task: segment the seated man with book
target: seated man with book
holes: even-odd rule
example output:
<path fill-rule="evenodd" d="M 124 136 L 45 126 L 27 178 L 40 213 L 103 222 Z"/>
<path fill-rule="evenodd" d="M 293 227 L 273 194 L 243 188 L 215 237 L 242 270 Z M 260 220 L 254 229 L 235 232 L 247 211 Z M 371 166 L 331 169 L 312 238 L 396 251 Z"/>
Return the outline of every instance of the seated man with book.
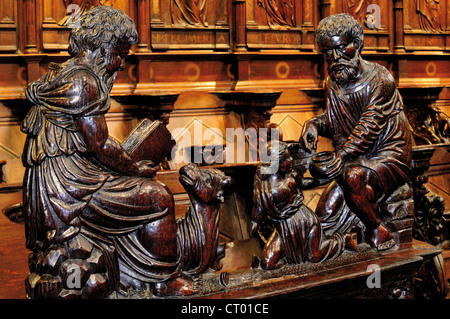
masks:
<path fill-rule="evenodd" d="M 88 237 L 103 238 L 108 245 L 113 242 L 122 266 L 143 276 L 142 280 L 160 282 L 177 276 L 178 260 L 176 227 L 173 196 L 166 186 L 152 179 L 157 170 L 154 162 L 147 160 L 135 161 L 117 140 L 109 136 L 105 116 L 110 107 L 109 93 L 119 70 L 123 69 L 124 58 L 133 44 L 137 43 L 138 36 L 133 21 L 119 10 L 104 6 L 91 9 L 81 17 L 79 26 L 72 29 L 69 39 L 69 52 L 72 58 L 61 64 L 51 63 L 48 72 L 28 87 L 25 95 L 34 104 L 22 125 L 22 131 L 27 134 L 22 161 L 26 169 L 24 180 L 24 210 L 26 230 L 26 246 L 31 250 L 41 250 L 65 242 L 81 233 Z"/>

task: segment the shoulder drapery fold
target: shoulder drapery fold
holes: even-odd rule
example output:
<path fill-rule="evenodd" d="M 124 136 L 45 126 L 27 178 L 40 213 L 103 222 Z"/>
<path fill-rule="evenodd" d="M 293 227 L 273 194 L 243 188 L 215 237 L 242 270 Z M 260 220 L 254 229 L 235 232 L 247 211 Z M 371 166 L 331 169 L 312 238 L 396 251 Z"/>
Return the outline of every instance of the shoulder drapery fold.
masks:
<path fill-rule="evenodd" d="M 90 116 L 107 113 L 109 106 L 109 92 L 106 87 L 88 67 L 82 66 L 74 66 L 61 69 L 60 65 L 52 64 L 48 73 L 38 80 L 30 84 L 26 91 L 26 97 L 32 102 L 33 106 L 22 123 L 21 130 L 28 135 L 24 150 L 23 157 L 24 166 L 28 166 L 41 162 L 43 158 L 59 156 L 63 154 L 68 155 L 78 152 L 86 152 L 86 146 L 82 136 L 77 131 L 75 125 L 75 118 L 81 116 Z"/>

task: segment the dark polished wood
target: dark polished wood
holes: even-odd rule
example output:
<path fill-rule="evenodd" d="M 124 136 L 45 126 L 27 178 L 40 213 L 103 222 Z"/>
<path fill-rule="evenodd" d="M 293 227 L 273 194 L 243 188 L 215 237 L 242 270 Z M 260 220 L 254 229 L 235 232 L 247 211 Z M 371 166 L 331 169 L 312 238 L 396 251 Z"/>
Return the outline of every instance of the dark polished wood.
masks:
<path fill-rule="evenodd" d="M 353 241 L 352 236 L 349 232 L 341 234 L 334 234 L 325 238 L 319 219 L 315 213 L 303 203 L 304 197 L 301 190 L 310 189 L 328 183 L 330 179 L 322 178 L 322 180 L 302 176 L 308 169 L 306 152 L 303 152 L 299 159 L 303 165 L 294 166 L 293 152 L 289 148 L 288 144 L 272 140 L 267 147 L 267 153 L 269 158 L 259 165 L 254 180 L 254 199 L 252 215 L 253 226 L 252 231 L 256 237 L 259 232 L 265 244 L 261 256 L 260 266 L 264 269 L 274 269 L 282 267 L 284 264 L 321 263 L 337 257 L 347 249 L 357 251 L 356 245 Z M 265 235 L 262 225 L 272 225 L 269 235 Z"/>
<path fill-rule="evenodd" d="M 27 135 L 22 158 L 26 170 L 23 187 L 23 214 L 25 223 L 26 247 L 30 250 L 29 261 L 30 271 L 25 280 L 27 295 L 31 298 L 105 298 L 118 291 L 126 294 L 129 290 L 148 291 L 157 296 L 188 295 L 196 293 L 193 277 L 207 270 L 224 257 L 224 246 L 219 244 L 219 207 L 224 198 L 224 190 L 231 180 L 223 172 L 210 168 L 199 169 L 195 164 L 184 165 L 179 172 L 179 180 L 190 198 L 189 211 L 180 219 L 175 219 L 174 196 L 167 186 L 153 179 L 161 161 L 169 155 L 175 143 L 164 122 L 145 120 L 130 135 L 122 145 L 109 134 L 104 115 L 110 110 L 110 92 L 119 71 L 131 46 L 138 41 L 134 22 L 123 11 L 107 6 L 99 6 L 89 10 L 81 16 L 79 25 L 72 28 L 69 51 L 72 57 L 63 64 L 50 64 L 48 73 L 28 86 L 26 95 L 33 105 L 23 122 L 22 131 Z M 177 95 L 155 95 L 135 96 L 130 104 L 150 103 L 158 111 L 171 110 Z M 154 149 L 160 150 L 160 154 L 151 154 Z"/>
<path fill-rule="evenodd" d="M 330 16 L 320 21 L 316 33 L 317 42 L 327 64 L 328 75 L 324 87 L 326 111 L 305 122 L 299 143 L 312 157 L 310 172 L 313 177 L 320 179 L 335 179 L 323 193 L 316 209 L 317 214 L 327 235 L 347 232 L 353 227 L 363 227 L 362 238 L 371 245 L 379 250 L 384 250 L 411 240 L 399 234 L 412 228 L 407 221 L 395 221 L 413 215 L 413 203 L 411 185 L 412 173 L 412 136 L 400 93 L 391 74 L 381 65 L 367 61 L 361 57 L 364 47 L 364 32 L 360 23 L 349 14 L 343 13 Z M 331 139 L 335 153 L 325 152 L 315 154 L 319 135 Z"/>
<path fill-rule="evenodd" d="M 114 113 L 105 119 L 119 136 L 126 135 L 130 128 L 129 123 L 119 123 L 118 118 L 135 119 L 146 117 L 167 123 L 173 115 L 181 126 L 207 110 L 212 117 L 224 114 L 226 128 L 232 123 L 244 129 L 253 123 L 262 128 L 280 124 L 287 128 L 289 142 L 296 141 L 306 119 L 321 113 L 326 107 L 322 88 L 327 75 L 326 64 L 316 43 L 314 32 L 320 20 L 330 15 L 345 12 L 353 16 L 362 26 L 364 33 L 364 50 L 361 54 L 364 59 L 384 66 L 392 76 L 403 97 L 406 111 L 411 100 L 414 104 L 414 111 L 436 121 L 425 130 L 439 130 L 440 137 L 447 138 L 450 94 L 449 47 L 449 3 L 440 1 L 439 7 L 429 7 L 427 1 L 381 0 L 376 3 L 378 7 L 363 1 L 335 0 L 296 1 L 234 0 L 217 0 L 195 1 L 161 0 L 71 1 L 80 8 L 69 7 L 70 1 L 0 0 L 0 68 L 2 72 L 0 79 L 0 160 L 6 159 L 8 164 L 3 167 L 5 183 L 0 183 L 0 189 L 8 191 L 22 183 L 23 170 L 18 169 L 20 161 L 23 137 L 19 131 L 20 123 L 33 105 L 25 97 L 26 87 L 46 73 L 50 66 L 66 62 L 70 57 L 67 50 L 71 14 L 88 9 L 85 5 L 94 6 L 111 5 L 123 11 L 134 21 L 139 32 L 139 42 L 133 45 L 111 90 Z M 238 181 L 239 189 L 234 185 L 232 195 L 226 196 L 221 214 L 232 218 L 219 221 L 227 231 L 218 231 L 222 241 L 232 241 L 238 238 L 248 240 L 251 205 L 250 189 L 256 165 L 248 164 L 237 167 L 218 168 Z M 252 101 L 241 100 L 241 106 L 225 108 L 215 106 L 210 110 L 192 97 L 173 102 L 175 95 L 194 92 L 226 92 L 234 95 L 235 90 L 248 92 L 275 91 L 280 93 L 270 106 L 250 108 Z M 450 177 L 448 144 L 430 144 L 436 150 L 425 173 L 428 178 L 428 185 L 445 200 L 444 215 L 448 224 Z M 176 217 L 182 217 L 190 206 L 188 194 L 178 180 L 179 170 L 168 171 L 168 164 L 153 178 L 166 184 L 174 196 Z M 412 246 L 411 217 L 400 213 L 390 225 L 397 235 L 402 249 Z M 21 268 L 20 262 L 7 260 L 14 287 L 5 279 L 6 287 L 16 288 L 23 279 L 17 279 Z M 81 240 L 71 244 L 80 255 L 92 254 L 92 260 L 98 257 L 98 252 Z M 21 224 L 6 225 L 7 233 L 1 234 L 25 242 L 24 238 L 13 234 Z M 20 245 L 8 239 L 1 251 L 7 251 L 9 243 L 20 251 Z M 247 257 L 262 252 L 252 244 Z M 230 120 L 235 111 L 239 111 L 241 121 Z M 224 288 L 226 275 L 214 282 Z M 423 121 L 417 123 L 409 118 L 413 127 L 421 127 Z M 101 275 L 92 277 L 104 283 Z M 231 260 L 222 260 L 226 267 Z M 290 8 L 283 8 L 283 4 L 291 4 Z"/>
<path fill-rule="evenodd" d="M 429 244 L 415 240 L 412 247 L 399 251 L 392 251 L 380 254 L 367 247 L 361 246 L 359 254 L 345 254 L 333 260 L 318 264 L 307 263 L 299 265 L 285 266 L 284 268 L 270 271 L 259 269 L 249 269 L 245 267 L 228 273 L 228 284 L 224 285 L 204 294 L 201 298 L 221 299 L 258 298 L 289 298 L 325 299 L 329 298 L 378 299 L 412 299 L 420 297 L 415 292 L 415 276 L 427 262 L 440 255 L 440 250 Z M 375 271 L 380 277 L 379 286 L 375 286 L 377 282 L 374 277 Z M 204 278 L 206 288 L 209 279 L 205 273 Z M 236 250 L 243 249 L 243 245 L 235 245 Z M 239 256 L 238 252 L 233 253 L 229 255 Z"/>

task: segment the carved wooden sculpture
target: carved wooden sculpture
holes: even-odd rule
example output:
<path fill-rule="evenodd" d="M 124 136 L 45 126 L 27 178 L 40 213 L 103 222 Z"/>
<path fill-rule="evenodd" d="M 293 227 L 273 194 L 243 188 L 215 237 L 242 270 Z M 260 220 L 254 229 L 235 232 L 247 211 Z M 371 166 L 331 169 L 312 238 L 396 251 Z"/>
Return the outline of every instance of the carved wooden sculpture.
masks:
<path fill-rule="evenodd" d="M 157 295 L 194 293 L 193 279 L 181 273 L 196 274 L 203 271 L 223 255 L 223 249 L 218 248 L 217 236 L 218 218 L 217 199 L 228 180 L 223 173 L 216 171 L 203 172 L 191 165 L 180 172 L 182 182 L 189 194 L 196 194 L 192 211 L 178 225 L 175 219 L 173 195 L 166 186 L 152 179 L 157 172 L 156 163 L 146 160 L 135 162 L 118 141 L 109 136 L 105 116 L 110 106 L 109 93 L 131 45 L 137 42 L 137 33 L 133 21 L 121 11 L 110 7 L 103 6 L 94 8 L 82 15 L 78 26 L 72 30 L 69 40 L 69 52 L 73 57 L 63 64 L 51 64 L 47 74 L 30 84 L 26 92 L 28 98 L 34 105 L 22 124 L 22 129 L 27 135 L 23 156 L 25 168 L 23 208 L 25 217 L 26 245 L 32 252 L 29 259 L 30 272 L 26 281 L 28 295 L 33 298 L 52 297 L 72 298 L 105 297 L 118 290 L 151 289 Z"/>
<path fill-rule="evenodd" d="M 442 90 L 441 88 L 433 89 L 427 88 L 420 90 L 416 89 L 404 90 L 410 97 L 404 102 L 407 107 L 405 110 L 410 124 L 414 140 L 416 145 L 428 145 L 446 143 L 450 143 L 450 117 L 435 105 L 435 101 Z"/>
<path fill-rule="evenodd" d="M 316 33 L 318 44 L 328 65 L 328 77 L 325 84 L 326 112 L 307 121 L 304 126 L 300 143 L 309 151 L 315 151 L 319 135 L 331 138 L 335 149 L 334 156 L 326 163 L 321 163 L 326 175 L 335 179 L 324 192 L 316 210 L 327 233 L 342 232 L 362 221 L 365 228 L 364 239 L 379 251 L 395 246 L 394 229 L 388 226 L 397 213 L 382 205 L 404 202 L 406 207 L 411 204 L 412 195 L 409 183 L 412 177 L 411 162 L 412 137 L 403 108 L 402 100 L 391 75 L 383 66 L 363 60 L 361 56 L 363 48 L 363 30 L 357 21 L 347 14 L 338 14 L 324 19 L 319 23 Z"/>
<path fill-rule="evenodd" d="M 336 233 L 329 238 L 324 237 L 319 219 L 310 208 L 303 204 L 303 195 L 300 189 L 310 189 L 328 181 L 309 178 L 303 178 L 304 167 L 300 167 L 300 171 L 294 170 L 292 166 L 292 158 L 287 144 L 283 142 L 271 141 L 267 149 L 272 163 L 279 163 L 278 169 L 275 173 L 267 174 L 268 164 L 264 163 L 260 164 L 255 175 L 254 190 L 254 203 L 252 217 L 253 224 L 252 231 L 256 232 L 263 218 L 269 218 L 274 221 L 275 229 L 267 241 L 263 250 L 261 258 L 261 268 L 266 269 L 274 269 L 282 266 L 285 262 L 289 264 L 297 264 L 308 261 L 315 263 L 334 258 L 341 254 L 347 248 L 358 250 L 353 242 L 349 233 L 343 234 Z"/>
<path fill-rule="evenodd" d="M 216 169 L 199 169 L 195 164 L 188 164 L 180 169 L 180 181 L 188 193 L 191 203 L 189 210 L 183 219 L 178 222 L 178 238 L 181 252 L 182 252 L 181 260 L 182 268 L 188 274 L 194 275 L 199 274 L 212 267 L 214 262 L 223 258 L 225 253 L 223 244 L 218 244 L 219 236 L 219 206 L 224 200 L 224 189 L 231 183 L 231 179 L 222 172 Z"/>
<path fill-rule="evenodd" d="M 436 149 L 431 148 L 425 148 L 421 147 L 413 149 L 413 169 L 416 176 L 412 181 L 414 192 L 415 210 L 414 217 L 413 234 L 416 239 L 427 242 L 433 245 L 446 249 L 450 248 L 450 231 L 444 215 L 445 211 L 445 205 L 443 197 L 433 192 L 426 186 L 429 178 L 424 174 L 430 166 L 430 161 Z"/>
<path fill-rule="evenodd" d="M 336 179 L 324 192 L 316 210 L 327 232 L 345 231 L 360 221 L 365 225 L 364 237 L 368 243 L 380 250 L 391 248 L 395 245 L 393 232 L 386 226 L 387 220 L 392 219 L 392 212 L 381 211 L 381 206 L 388 198 L 390 203 L 396 199 L 406 200 L 412 196 L 404 197 L 406 191 L 411 194 L 409 183 L 412 177 L 411 158 L 412 139 L 407 120 L 403 110 L 402 100 L 391 75 L 383 66 L 363 60 L 361 56 L 363 48 L 363 32 L 359 23 L 348 14 L 338 14 L 324 19 L 319 23 L 316 33 L 318 44 L 328 65 L 328 77 L 325 84 L 326 112 L 306 121 L 300 142 L 309 151 L 315 151 L 319 135 L 331 138 L 335 149 L 334 156 L 325 164 L 324 173 Z M 405 184 L 405 190 L 398 190 Z M 335 219 L 341 221 L 337 225 Z"/>

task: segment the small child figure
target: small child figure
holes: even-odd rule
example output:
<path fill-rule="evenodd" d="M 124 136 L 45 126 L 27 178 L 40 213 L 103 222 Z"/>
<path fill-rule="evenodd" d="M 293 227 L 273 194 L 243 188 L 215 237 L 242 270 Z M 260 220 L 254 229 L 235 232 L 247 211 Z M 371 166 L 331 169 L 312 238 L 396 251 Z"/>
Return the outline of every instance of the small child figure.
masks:
<path fill-rule="evenodd" d="M 287 264 L 296 264 L 308 261 L 316 263 L 337 257 L 347 248 L 356 251 L 357 247 L 351 238 L 351 234 L 335 234 L 328 238 L 324 238 L 320 221 L 312 210 L 303 204 L 303 195 L 301 189 L 311 189 L 326 183 L 330 181 L 302 177 L 307 169 L 304 159 L 300 158 L 300 163 L 296 169 L 293 168 L 293 159 L 288 144 L 280 141 L 270 141 L 268 145 L 267 153 L 271 163 L 279 162 L 278 172 L 271 174 L 266 174 L 269 163 L 262 163 L 258 166 L 254 182 L 254 205 L 252 215 L 252 233 L 256 234 L 264 218 L 267 217 L 274 222 L 275 226 L 273 231 L 266 243 L 261 256 L 261 268 L 266 269 L 275 269 Z"/>

